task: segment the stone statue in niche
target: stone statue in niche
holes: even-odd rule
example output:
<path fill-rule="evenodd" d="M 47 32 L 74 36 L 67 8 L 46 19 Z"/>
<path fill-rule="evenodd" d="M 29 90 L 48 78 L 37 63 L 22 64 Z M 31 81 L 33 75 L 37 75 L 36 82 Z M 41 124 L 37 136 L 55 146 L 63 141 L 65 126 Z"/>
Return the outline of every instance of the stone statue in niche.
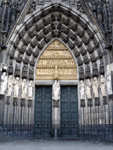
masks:
<path fill-rule="evenodd" d="M 98 98 L 99 96 L 99 85 L 97 77 L 94 77 L 93 84 L 93 90 L 94 98 Z"/>
<path fill-rule="evenodd" d="M 103 97 L 106 96 L 106 86 L 104 85 L 106 85 L 105 81 L 105 77 L 102 75 L 101 74 L 100 81 L 100 86 L 101 92 Z"/>
<path fill-rule="evenodd" d="M 19 76 L 18 78 L 17 76 L 14 82 L 14 96 L 12 97 L 17 98 L 19 97 L 20 84 Z"/>
<path fill-rule="evenodd" d="M 7 73 L 5 72 L 3 72 L 1 76 L 0 91 L 0 94 L 3 95 L 4 95 L 7 87 Z"/>
<path fill-rule="evenodd" d="M 52 93 L 53 105 L 54 109 L 55 107 L 58 108 L 59 107 L 60 93 L 60 85 L 59 81 L 55 80 L 55 81 L 52 88 Z"/>
<path fill-rule="evenodd" d="M 85 86 L 83 80 L 81 80 L 80 83 L 80 99 L 85 99 Z"/>
<path fill-rule="evenodd" d="M 8 84 L 7 93 L 7 97 L 10 97 L 12 93 L 13 83 L 12 84 L 13 80 L 13 75 L 9 75 L 8 80 Z"/>
<path fill-rule="evenodd" d="M 26 79 L 23 79 L 22 84 L 22 92 L 21 99 L 26 99 L 27 93 L 27 83 Z"/>
<path fill-rule="evenodd" d="M 112 85 L 111 72 L 109 64 L 107 67 L 107 90 L 109 95 L 112 94 Z"/>
<path fill-rule="evenodd" d="M 91 83 L 90 79 L 87 79 L 86 82 L 86 92 L 85 90 L 87 98 L 88 99 L 92 99 L 91 88 Z"/>
<path fill-rule="evenodd" d="M 33 80 L 31 80 L 29 81 L 28 92 L 28 99 L 31 100 L 33 99 L 33 91 L 34 87 Z"/>

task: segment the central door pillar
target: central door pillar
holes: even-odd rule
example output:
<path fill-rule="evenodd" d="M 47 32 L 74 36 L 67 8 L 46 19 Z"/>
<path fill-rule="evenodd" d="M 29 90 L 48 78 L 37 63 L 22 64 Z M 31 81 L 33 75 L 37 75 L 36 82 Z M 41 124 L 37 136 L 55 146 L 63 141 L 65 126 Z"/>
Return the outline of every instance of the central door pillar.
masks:
<path fill-rule="evenodd" d="M 52 88 L 52 128 L 54 133 L 54 137 L 56 140 L 58 136 L 58 132 L 60 131 L 60 86 L 59 81 L 55 80 L 55 81 Z"/>

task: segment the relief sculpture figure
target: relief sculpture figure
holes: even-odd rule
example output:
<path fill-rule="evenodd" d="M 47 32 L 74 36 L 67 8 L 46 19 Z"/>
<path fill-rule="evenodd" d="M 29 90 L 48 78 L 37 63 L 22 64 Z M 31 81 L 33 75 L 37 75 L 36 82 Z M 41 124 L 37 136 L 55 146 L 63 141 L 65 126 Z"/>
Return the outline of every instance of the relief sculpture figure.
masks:
<path fill-rule="evenodd" d="M 26 99 L 27 93 L 27 83 L 26 79 L 23 79 L 22 84 L 22 92 L 21 99 Z"/>
<path fill-rule="evenodd" d="M 20 84 L 19 76 L 18 78 L 17 76 L 14 82 L 14 98 L 18 98 L 19 94 Z"/>
<path fill-rule="evenodd" d="M 86 81 L 86 92 L 85 90 L 86 94 L 87 99 L 92 99 L 91 90 L 91 82 L 88 78 Z"/>
<path fill-rule="evenodd" d="M 58 104 L 59 104 L 60 96 L 60 86 L 59 81 L 55 80 L 54 84 L 53 85 L 52 93 L 52 97 L 54 104 L 53 103 L 54 107 L 59 107 Z"/>
<path fill-rule="evenodd" d="M 112 94 L 112 85 L 111 72 L 110 65 L 107 65 L 107 74 L 106 72 L 107 78 L 106 82 L 107 88 L 107 90 L 109 95 Z"/>
<path fill-rule="evenodd" d="M 4 95 L 7 87 L 7 73 L 5 72 L 3 72 L 1 76 L 0 91 L 0 94 L 3 95 Z"/>
<path fill-rule="evenodd" d="M 95 98 L 98 98 L 99 96 L 99 84 L 97 78 L 98 77 L 94 77 L 93 84 L 93 93 Z"/>
<path fill-rule="evenodd" d="M 111 73 L 109 72 L 107 72 L 107 90 L 109 95 L 112 94 L 112 85 L 111 87 L 112 83 L 111 78 Z"/>
<path fill-rule="evenodd" d="M 106 86 L 104 85 L 106 85 L 105 81 L 105 77 L 102 75 L 101 74 L 100 83 L 100 87 L 102 95 L 102 96 L 106 96 Z"/>
<path fill-rule="evenodd" d="M 7 97 L 10 97 L 12 93 L 13 83 L 13 75 L 10 75 L 8 78 L 8 86 L 7 93 Z"/>
<path fill-rule="evenodd" d="M 32 80 L 30 80 L 28 88 L 28 99 L 31 100 L 33 99 L 33 93 L 34 85 Z"/>
<path fill-rule="evenodd" d="M 85 86 L 83 81 L 81 79 L 80 84 L 80 99 L 85 99 Z"/>

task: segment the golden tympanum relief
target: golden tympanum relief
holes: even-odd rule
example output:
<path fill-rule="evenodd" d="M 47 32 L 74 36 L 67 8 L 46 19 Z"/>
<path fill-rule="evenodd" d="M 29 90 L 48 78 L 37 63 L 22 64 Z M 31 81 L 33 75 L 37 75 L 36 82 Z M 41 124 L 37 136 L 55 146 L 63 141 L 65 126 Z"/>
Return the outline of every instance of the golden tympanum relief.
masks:
<path fill-rule="evenodd" d="M 69 51 L 60 41 L 56 40 L 55 40 L 47 47 L 41 56 L 38 63 L 36 71 L 36 80 L 68 80 L 77 80 L 77 71 L 75 63 L 73 58 Z"/>

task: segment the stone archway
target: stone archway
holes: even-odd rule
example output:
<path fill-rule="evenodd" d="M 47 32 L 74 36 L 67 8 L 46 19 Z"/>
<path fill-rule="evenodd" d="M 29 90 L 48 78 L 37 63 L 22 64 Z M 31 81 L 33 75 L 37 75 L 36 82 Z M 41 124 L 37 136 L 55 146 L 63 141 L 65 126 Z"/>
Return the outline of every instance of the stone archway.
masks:
<path fill-rule="evenodd" d="M 106 102 L 107 101 L 108 91 L 105 86 L 105 78 L 106 80 L 105 72 L 106 68 L 105 57 L 105 44 L 97 28 L 88 20 L 86 16 L 83 15 L 77 11 L 69 8 L 60 4 L 54 3 L 45 7 L 39 11 L 38 10 L 25 18 L 24 23 L 20 24 L 16 29 L 8 45 L 7 53 L 5 63 L 8 67 L 8 78 L 12 77 L 12 82 L 18 82 L 26 84 L 27 89 L 32 91 L 34 86 L 35 72 L 37 63 L 46 46 L 49 44 L 52 39 L 58 39 L 64 42 L 67 47 L 68 47 L 75 58 L 77 68 L 77 72 L 79 81 L 79 91 L 83 91 L 83 96 L 79 92 L 79 110 L 81 115 L 82 108 L 80 107 L 85 107 L 88 101 L 88 107 L 92 107 L 92 100 L 95 100 L 96 105 L 99 105 L 100 99 Z M 29 91 L 26 95 L 24 99 L 20 96 L 22 93 L 21 86 L 19 89 L 18 97 L 14 97 L 13 85 L 11 94 L 9 95 L 6 94 L 5 99 L 8 105 L 10 99 L 10 111 L 11 113 L 13 108 L 12 103 L 16 107 L 15 112 L 20 112 L 21 108 L 30 114 L 29 116 L 24 114 L 23 113 L 23 117 L 27 118 L 27 124 L 34 124 L 34 119 L 32 118 L 34 111 L 34 96 L 33 92 L 29 95 Z M 93 81 L 98 82 L 99 80 L 99 85 L 96 87 L 99 94 L 95 93 L 93 90 Z M 19 123 L 25 124 L 26 120 L 25 118 L 22 122 L 17 121 L 17 125 Z M 17 115 L 18 118 L 21 119 L 21 115 Z M 84 92 L 87 88 L 89 93 Z M 82 117 L 79 122 L 82 123 Z M 98 89 L 100 85 L 102 85 L 100 89 Z"/>

